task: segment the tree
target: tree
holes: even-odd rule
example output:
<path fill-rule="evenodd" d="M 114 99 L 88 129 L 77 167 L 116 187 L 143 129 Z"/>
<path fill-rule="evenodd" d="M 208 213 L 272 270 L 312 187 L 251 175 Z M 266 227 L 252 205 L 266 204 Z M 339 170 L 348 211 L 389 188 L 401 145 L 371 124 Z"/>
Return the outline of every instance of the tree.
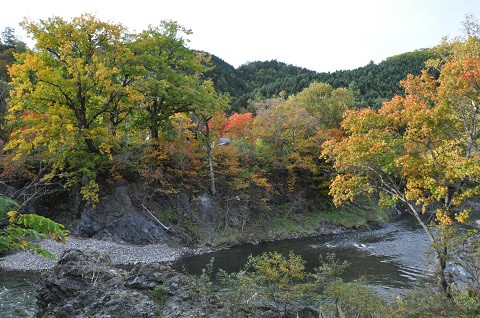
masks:
<path fill-rule="evenodd" d="M 448 250 L 442 239 L 442 228 L 450 226 L 455 221 L 463 222 L 468 218 L 469 210 L 462 208 L 462 204 L 468 199 L 480 192 L 480 154 L 479 150 L 480 132 L 479 125 L 480 71 L 480 58 L 476 56 L 468 56 L 446 63 L 442 68 L 438 81 L 425 70 L 420 76 L 409 76 L 402 84 L 405 89 L 405 97 L 396 96 L 377 111 L 366 109 L 358 111 L 348 111 L 342 124 L 347 136 L 340 141 L 331 140 L 325 144 L 323 154 L 334 161 L 334 166 L 339 173 L 332 182 L 330 191 L 336 205 L 355 199 L 360 194 L 379 193 L 383 204 L 392 205 L 399 203 L 403 204 L 409 213 L 413 214 L 426 233 L 434 249 L 438 289 L 444 292 L 448 289 L 445 273 Z M 430 222 L 422 217 L 422 213 L 428 215 L 431 211 L 440 231 L 432 231 Z"/>
<path fill-rule="evenodd" d="M 345 88 L 341 88 L 333 89 L 331 85 L 324 83 L 314 82 L 296 95 L 290 97 L 287 101 L 287 103 L 296 108 L 304 108 L 310 115 L 315 117 L 318 127 L 323 130 L 340 128 L 343 113 L 348 109 L 353 108 L 354 102 L 354 96 L 352 92 Z"/>
<path fill-rule="evenodd" d="M 14 53 L 21 53 L 26 51 L 26 44 L 18 39 L 15 35 L 14 29 L 7 27 L 2 33 L 2 38 L 0 41 L 0 149 L 3 145 L 3 141 L 6 141 L 8 136 L 8 131 L 6 128 L 5 114 L 7 110 L 7 105 L 6 101 L 9 94 L 10 88 L 8 82 L 10 81 L 10 77 L 8 73 L 7 67 L 12 65 L 15 61 Z"/>
<path fill-rule="evenodd" d="M 249 112 L 242 114 L 235 113 L 230 116 L 227 121 L 224 129 L 226 137 L 231 137 L 238 141 L 242 150 L 242 154 L 245 158 L 246 161 L 248 161 L 248 155 L 251 151 L 251 145 L 253 145 L 253 140 L 252 131 L 254 120 L 253 114 Z"/>
<path fill-rule="evenodd" d="M 225 129 L 227 136 L 232 136 L 238 139 L 244 139 L 248 133 L 246 130 L 250 130 L 254 120 L 252 113 L 249 112 L 241 114 L 235 113 L 229 117 L 226 125 Z"/>
<path fill-rule="evenodd" d="M 294 302 L 307 298 L 309 290 L 311 289 L 313 284 L 307 281 L 313 275 L 305 269 L 305 261 L 298 255 L 296 255 L 291 251 L 287 257 L 277 252 L 270 252 L 254 257 L 250 255 L 245 266 L 248 277 L 254 284 L 258 293 L 268 301 L 273 303 L 279 317 L 287 317 Z"/>
<path fill-rule="evenodd" d="M 113 150 L 117 147 L 116 128 L 142 97 L 132 86 L 135 82 L 135 69 L 133 55 L 127 46 L 128 34 L 122 25 L 103 22 L 91 15 L 85 14 L 70 21 L 55 17 L 35 23 L 25 20 L 22 25 L 36 41 L 35 50 L 18 56 L 18 62 L 10 68 L 12 90 L 8 119 L 12 122 L 13 131 L 6 149 L 15 152 L 17 159 L 23 156 L 38 156 L 39 160 L 50 165 L 50 172 L 45 177 L 52 178 L 56 175 L 67 178 L 67 185 L 81 184 L 84 198 L 95 202 L 98 186 L 95 180 L 97 173 L 105 169 Z"/>
<path fill-rule="evenodd" d="M 212 195 L 216 195 L 216 187 L 214 165 L 212 146 L 214 146 L 214 140 L 212 140 L 212 135 L 218 137 L 212 129 L 211 120 L 220 114 L 221 116 L 228 107 L 228 102 L 229 100 L 227 96 L 223 96 L 215 92 L 212 81 L 208 81 L 209 85 L 204 87 L 204 89 L 198 92 L 203 101 L 203 105 L 195 110 L 194 117 L 197 124 L 197 135 L 203 137 L 205 143 L 206 155 L 208 161 L 210 180 L 210 191 Z"/>
<path fill-rule="evenodd" d="M 280 190 L 283 195 L 295 192 L 296 186 L 303 183 L 305 189 L 312 189 L 318 187 L 320 183 L 324 183 L 324 172 L 326 167 L 323 160 L 319 158 L 318 154 L 321 150 L 321 146 L 327 137 L 338 134 L 328 127 L 332 127 L 323 120 L 330 117 L 329 110 L 320 96 L 326 96 L 321 92 L 316 90 L 318 85 L 313 85 L 303 92 L 285 101 L 279 98 L 266 102 L 258 108 L 253 128 L 253 134 L 255 138 L 258 151 L 264 154 L 280 182 Z M 321 84 L 321 88 L 328 88 L 327 97 L 333 91 L 329 85 Z M 339 112 L 335 108 L 333 112 Z M 311 98 L 306 98 L 309 94 Z"/>
<path fill-rule="evenodd" d="M 187 113 L 205 107 L 204 99 L 208 93 L 213 93 L 213 82 L 202 79 L 202 74 L 208 70 L 207 64 L 208 60 L 207 55 L 203 53 L 195 53 L 186 46 L 188 42 L 185 36 L 191 35 L 191 31 L 172 21 L 163 21 L 158 27 L 151 26 L 137 36 L 133 48 L 144 70 L 143 79 L 140 85 L 140 90 L 145 98 L 145 102 L 136 115 L 136 123 L 139 128 L 149 130 L 151 139 L 156 140 L 159 136 L 159 130 L 167 125 L 171 116 L 178 113 Z"/>
<path fill-rule="evenodd" d="M 204 156 L 195 133 L 195 124 L 187 114 L 176 114 L 170 120 L 172 126 L 169 130 L 165 129 L 160 133 L 157 142 L 152 142 L 146 149 L 141 172 L 148 185 L 155 189 L 154 191 L 166 193 L 177 192 L 180 187 L 187 188 L 191 188 L 200 182 L 199 173 L 205 165 L 202 165 Z"/>
<path fill-rule="evenodd" d="M 467 16 L 465 37 L 443 42 L 436 50 L 439 59 L 428 61 L 429 71 L 425 70 L 418 76 L 410 75 L 401 83 L 405 90 L 405 96 L 396 96 L 377 112 L 371 110 L 353 111 L 348 112 L 342 125 L 346 131 L 347 137 L 340 141 L 331 141 L 325 144 L 324 155 L 331 157 L 339 173 L 331 185 L 331 193 L 336 204 L 351 200 L 361 193 L 379 192 L 383 203 L 391 205 L 400 202 L 413 214 L 425 231 L 434 249 L 438 288 L 444 292 L 449 288 L 445 278 L 446 261 L 448 256 L 448 245 L 449 228 L 455 221 L 467 222 L 471 210 L 464 206 L 465 202 L 480 193 L 480 130 L 479 126 L 480 68 L 480 45 L 478 24 L 473 17 Z M 421 213 L 433 215 L 434 223 L 422 218 Z M 428 72 L 439 73 L 438 80 Z M 431 226 L 437 223 L 437 231 L 432 231 Z"/>

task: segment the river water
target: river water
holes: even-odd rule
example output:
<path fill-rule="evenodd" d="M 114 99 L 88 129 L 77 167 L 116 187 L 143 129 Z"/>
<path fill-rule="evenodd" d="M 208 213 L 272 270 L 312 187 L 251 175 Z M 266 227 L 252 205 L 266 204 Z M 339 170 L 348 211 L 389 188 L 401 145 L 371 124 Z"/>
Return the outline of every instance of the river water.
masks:
<path fill-rule="evenodd" d="M 335 253 L 340 260 L 347 260 L 351 264 L 344 276 L 344 280 L 353 280 L 363 276 L 368 284 L 375 286 L 380 291 L 395 291 L 417 285 L 421 279 L 430 275 L 427 253 L 429 246 L 425 235 L 414 219 L 408 216 L 402 216 L 396 221 L 376 230 L 332 235 L 325 235 L 318 237 L 286 240 L 255 245 L 244 245 L 212 253 L 185 257 L 175 263 L 174 268 L 184 270 L 190 273 L 200 273 L 213 256 L 216 269 L 221 268 L 229 272 L 237 271 L 243 267 L 249 255 L 258 255 L 264 252 L 276 251 L 287 254 L 290 250 L 302 256 L 307 262 L 307 268 L 312 269 L 319 265 L 319 256 L 331 252 Z M 39 274 L 0 272 L 0 318 L 15 317 L 33 317 L 35 310 L 35 283 Z"/>
<path fill-rule="evenodd" d="M 381 290 L 395 290 L 412 287 L 418 284 L 421 279 L 427 277 L 431 274 L 427 253 L 429 246 L 427 238 L 415 219 L 409 216 L 403 216 L 397 220 L 379 229 L 369 231 L 327 235 L 317 237 L 285 240 L 254 245 L 244 245 L 208 254 L 197 255 L 184 258 L 176 262 L 173 267 L 178 270 L 183 269 L 189 273 L 199 274 L 209 261 L 214 257 L 214 269 L 222 268 L 228 272 L 237 271 L 243 267 L 249 255 L 255 256 L 270 251 L 277 251 L 286 255 L 291 251 L 302 256 L 307 262 L 306 268 L 310 270 L 319 266 L 319 256 L 334 252 L 339 260 L 347 260 L 350 264 L 343 278 L 348 281 L 354 280 L 363 276 L 368 284 L 376 286 Z"/>
<path fill-rule="evenodd" d="M 11 272 L 6 272 L 0 271 L 0 318 L 13 318 L 34 317 L 35 313 L 35 296 L 36 283 L 38 280 L 37 275 L 31 273 Z"/>

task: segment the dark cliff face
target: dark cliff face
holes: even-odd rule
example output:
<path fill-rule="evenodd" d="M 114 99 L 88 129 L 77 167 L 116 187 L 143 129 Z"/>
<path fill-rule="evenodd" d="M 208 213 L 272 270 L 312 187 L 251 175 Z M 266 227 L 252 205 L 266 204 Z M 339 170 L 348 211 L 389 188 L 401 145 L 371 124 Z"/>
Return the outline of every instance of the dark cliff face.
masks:
<path fill-rule="evenodd" d="M 84 205 L 80 218 L 73 223 L 73 234 L 81 236 L 135 244 L 148 244 L 172 241 L 180 242 L 186 244 L 196 244 L 195 237 L 192 231 L 196 229 L 207 228 L 216 228 L 222 223 L 219 210 L 219 206 L 215 198 L 207 194 L 195 194 L 185 191 L 170 195 L 154 195 L 139 182 L 122 182 L 106 189 L 95 207 Z"/>
<path fill-rule="evenodd" d="M 94 206 L 85 204 L 78 193 L 65 191 L 41 198 L 30 203 L 28 212 L 44 215 L 58 222 L 65 224 L 72 234 L 81 237 L 140 245 L 171 242 L 185 245 L 228 246 L 246 243 L 257 243 L 261 241 L 334 233 L 343 230 L 344 225 L 329 221 L 329 203 L 315 192 L 300 191 L 293 196 L 282 196 L 270 197 L 267 202 L 260 199 L 261 195 L 252 198 L 245 195 L 225 194 L 220 193 L 214 196 L 199 190 L 180 189 L 173 193 L 169 193 L 146 187 L 140 179 L 125 180 L 121 179 L 113 183 L 105 183 L 100 187 L 99 200 Z M 366 203 L 364 207 L 356 207 L 357 210 L 365 210 L 360 214 L 364 224 L 380 222 L 381 218 L 371 203 Z M 290 229 L 282 229 L 285 222 L 290 223 Z"/>
<path fill-rule="evenodd" d="M 145 188 L 141 180 L 128 181 L 121 179 L 112 184 L 104 184 L 101 188 L 98 202 L 93 206 L 87 205 L 79 199 L 79 195 L 72 192 L 62 192 L 33 201 L 28 207 L 28 212 L 42 214 L 67 225 L 72 234 L 82 237 L 141 245 L 145 244 L 162 243 L 174 241 L 186 244 L 195 244 L 197 239 L 193 231 L 200 231 L 217 228 L 226 223 L 222 214 L 223 207 L 219 202 L 225 201 L 225 198 L 212 196 L 204 193 L 193 193 L 186 191 L 180 191 L 174 194 L 157 194 L 150 189 Z M 230 206 L 235 205 L 235 211 L 245 212 L 248 207 L 235 201 L 230 202 Z M 229 214 L 228 221 L 235 225 L 242 223 L 235 217 L 235 213 Z"/>
<path fill-rule="evenodd" d="M 207 193 L 203 187 L 192 189 L 165 189 L 146 186 L 144 180 L 137 176 L 109 182 L 100 182 L 99 201 L 94 206 L 85 204 L 79 191 L 60 189 L 50 191 L 45 195 L 29 202 L 24 212 L 40 214 L 65 225 L 73 235 L 88 238 L 140 245 L 159 243 L 178 243 L 191 246 L 228 246 L 297 237 L 311 236 L 330 233 L 337 233 L 347 228 L 363 228 L 385 221 L 385 214 L 376 207 L 375 200 L 361 203 L 343 210 L 333 210 L 330 200 L 307 184 L 300 187 L 293 193 L 283 194 L 279 187 L 269 192 L 253 189 L 247 193 L 228 191 L 227 186 L 220 189 L 215 197 Z"/>
<path fill-rule="evenodd" d="M 135 183 L 125 183 L 110 187 L 106 193 L 101 196 L 100 200 L 94 207 L 86 205 L 84 205 L 79 219 L 74 223 L 73 234 L 85 237 L 130 243 L 133 244 L 143 244 L 156 243 L 170 240 L 170 236 L 166 232 L 147 211 L 147 208 L 153 214 L 159 214 L 158 207 L 146 202 L 143 188 L 139 185 Z"/>

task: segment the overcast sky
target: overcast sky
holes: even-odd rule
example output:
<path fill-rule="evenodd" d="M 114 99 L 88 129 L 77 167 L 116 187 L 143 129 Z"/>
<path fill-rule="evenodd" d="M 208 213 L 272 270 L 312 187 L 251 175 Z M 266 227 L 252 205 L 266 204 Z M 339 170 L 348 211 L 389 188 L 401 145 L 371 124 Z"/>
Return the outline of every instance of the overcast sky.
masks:
<path fill-rule="evenodd" d="M 253 0 L 234 1 L 222 0 L 133 0 L 128 1 L 116 0 L 25 0 L 19 1 L 3 0 L 0 6 L 0 30 L 7 26 L 14 27 L 23 40 L 28 40 L 17 24 L 25 17 L 35 20 L 56 16 L 71 18 L 85 12 L 93 13 L 103 20 L 122 23 L 132 30 L 141 31 L 151 24 L 155 25 L 166 19 L 175 20 L 193 31 L 189 47 L 214 54 L 236 67 L 250 61 L 273 59 L 319 71 L 331 71 L 356 68 L 365 65 L 371 60 L 377 63 L 390 56 L 438 44 L 443 36 L 453 36 L 461 34 L 465 14 L 472 13 L 480 19 L 480 0 L 472 0 L 293 0 L 289 1 Z"/>

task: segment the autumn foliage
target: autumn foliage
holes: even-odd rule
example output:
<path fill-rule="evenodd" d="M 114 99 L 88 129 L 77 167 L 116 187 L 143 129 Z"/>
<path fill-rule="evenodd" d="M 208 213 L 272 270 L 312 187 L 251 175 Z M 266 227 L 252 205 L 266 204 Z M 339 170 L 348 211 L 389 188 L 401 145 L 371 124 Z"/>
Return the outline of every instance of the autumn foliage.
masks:
<path fill-rule="evenodd" d="M 419 76 L 410 75 L 401 83 L 405 90 L 405 96 L 396 96 L 377 111 L 367 109 L 346 112 L 342 126 L 345 131 L 345 137 L 340 140 L 331 140 L 325 143 L 323 155 L 331 159 L 338 174 L 332 182 L 330 192 L 336 205 L 352 200 L 359 196 L 378 193 L 383 204 L 391 206 L 397 205 L 403 207 L 417 218 L 435 249 L 436 266 L 439 288 L 444 292 L 447 288 L 444 272 L 446 264 L 447 250 L 442 232 L 435 232 L 430 229 L 431 224 L 422 218 L 420 214 L 433 213 L 435 222 L 442 228 L 452 225 L 455 221 L 464 222 L 468 220 L 471 210 L 465 203 L 480 193 L 480 130 L 479 126 L 480 114 L 479 106 L 480 90 L 480 58 L 476 55 L 464 55 L 461 49 L 462 55 L 452 54 L 441 66 L 440 76 L 436 78 L 426 70 Z"/>
<path fill-rule="evenodd" d="M 207 70 L 208 58 L 188 50 L 184 36 L 190 32 L 174 22 L 164 22 L 158 27 L 151 27 L 140 34 L 129 34 L 123 25 L 103 22 L 94 16 L 86 14 L 69 21 L 56 17 L 36 22 L 25 20 L 22 25 L 36 41 L 35 49 L 17 56 L 17 62 L 10 67 L 11 89 L 7 118 L 12 132 L 4 150 L 7 155 L 13 154 L 13 160 L 20 161 L 28 157 L 31 163 L 42 167 L 44 181 L 63 180 L 65 186 L 79 188 L 85 200 L 93 204 L 98 200 L 98 176 L 110 173 L 118 161 L 116 157 L 122 154 L 122 145 L 145 142 L 147 135 L 155 152 L 171 154 L 175 159 L 182 157 L 185 147 L 172 151 L 170 146 L 158 145 L 160 140 L 159 131 L 170 129 L 174 115 L 226 104 L 225 99 L 214 91 L 211 81 L 200 79 L 201 74 Z M 180 160 L 180 167 L 172 166 L 173 171 L 180 170 L 184 162 Z M 169 141 L 181 142 L 170 136 Z"/>

